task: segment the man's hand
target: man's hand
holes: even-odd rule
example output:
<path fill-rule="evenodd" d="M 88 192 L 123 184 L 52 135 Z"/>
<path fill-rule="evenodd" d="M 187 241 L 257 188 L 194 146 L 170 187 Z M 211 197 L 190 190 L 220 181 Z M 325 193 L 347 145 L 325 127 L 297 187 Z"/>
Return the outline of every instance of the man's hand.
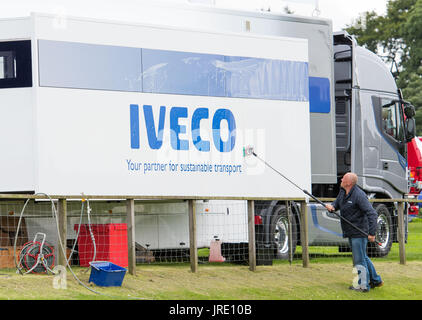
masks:
<path fill-rule="evenodd" d="M 371 242 L 375 242 L 375 236 L 369 235 L 368 236 L 368 240 Z"/>
<path fill-rule="evenodd" d="M 334 212 L 335 210 L 335 209 L 331 204 L 327 204 L 325 205 L 326 209 L 330 212 Z"/>

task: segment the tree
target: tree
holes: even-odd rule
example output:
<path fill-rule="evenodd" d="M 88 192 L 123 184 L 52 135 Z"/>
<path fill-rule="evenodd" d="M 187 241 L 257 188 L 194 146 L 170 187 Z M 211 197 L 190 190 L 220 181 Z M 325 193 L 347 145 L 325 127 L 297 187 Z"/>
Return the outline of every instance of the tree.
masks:
<path fill-rule="evenodd" d="M 421 2 L 422 0 L 389 0 L 387 6 L 387 13 L 383 16 L 379 16 L 374 12 L 365 12 L 356 20 L 354 24 L 345 29 L 355 36 L 359 44 L 364 46 L 370 50 L 386 58 L 386 62 L 391 63 L 395 62 L 401 67 L 405 64 L 408 59 L 408 52 L 409 48 L 406 42 L 405 36 L 406 32 L 404 27 L 409 18 L 409 14 L 417 2 Z"/>
<path fill-rule="evenodd" d="M 417 135 L 422 135 L 422 27 L 422 0 L 389 0 L 387 4 L 387 10 L 385 15 L 379 16 L 374 12 L 366 12 L 356 19 L 354 23 L 346 28 L 346 31 L 355 36 L 359 44 L 365 47 L 383 57 L 387 63 L 396 63 L 398 67 L 394 74 L 397 79 L 397 84 L 402 90 L 404 99 L 409 101 L 415 106 L 417 114 L 416 116 L 417 130 Z"/>
<path fill-rule="evenodd" d="M 351 34 L 354 35 L 359 44 L 363 45 L 369 50 L 375 53 L 378 53 L 379 47 L 382 42 L 384 42 L 383 27 L 383 19 L 377 15 L 374 11 L 370 12 L 366 12 L 356 19 L 353 25 L 346 28 L 346 31 Z"/>
<path fill-rule="evenodd" d="M 408 85 L 403 90 L 403 95 L 406 97 L 412 97 L 412 101 L 411 101 L 414 105 L 421 106 L 422 106 L 422 76 L 421 78 L 422 71 L 422 67 L 420 67 L 417 72 L 410 73 L 408 76 L 409 77 L 408 81 Z M 421 110 L 422 112 L 422 108 L 420 108 Z"/>

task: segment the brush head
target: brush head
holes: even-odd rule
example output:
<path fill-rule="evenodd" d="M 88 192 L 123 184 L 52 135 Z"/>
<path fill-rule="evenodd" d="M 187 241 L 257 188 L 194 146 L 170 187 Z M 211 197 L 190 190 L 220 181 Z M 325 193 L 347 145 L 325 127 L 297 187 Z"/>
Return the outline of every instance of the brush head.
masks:
<path fill-rule="evenodd" d="M 255 155 L 253 146 L 247 146 L 243 148 L 243 157 L 252 156 L 250 155 Z"/>

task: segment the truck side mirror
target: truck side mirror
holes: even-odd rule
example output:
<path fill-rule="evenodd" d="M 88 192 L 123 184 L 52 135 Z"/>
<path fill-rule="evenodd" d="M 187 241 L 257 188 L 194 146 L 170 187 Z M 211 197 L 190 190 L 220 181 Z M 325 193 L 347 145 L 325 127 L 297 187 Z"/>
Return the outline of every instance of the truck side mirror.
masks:
<path fill-rule="evenodd" d="M 405 122 L 406 138 L 406 142 L 410 142 L 416 135 L 416 128 L 415 119 L 412 117 L 408 117 Z"/>
<path fill-rule="evenodd" d="M 414 118 L 415 114 L 416 114 L 414 106 L 410 104 L 406 103 L 404 106 L 404 112 L 406 116 L 406 118 Z"/>

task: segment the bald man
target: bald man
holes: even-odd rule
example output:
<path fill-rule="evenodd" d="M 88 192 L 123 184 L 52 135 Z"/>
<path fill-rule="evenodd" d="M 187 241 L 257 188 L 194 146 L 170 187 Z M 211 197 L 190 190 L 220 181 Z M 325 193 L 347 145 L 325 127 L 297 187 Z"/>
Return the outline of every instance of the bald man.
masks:
<path fill-rule="evenodd" d="M 341 180 L 340 191 L 335 201 L 331 204 L 326 204 L 326 209 L 331 212 L 340 210 L 340 215 L 350 222 L 350 224 L 341 219 L 341 226 L 344 238 L 348 238 L 353 257 L 353 264 L 359 272 L 359 283 L 348 288 L 356 291 L 367 292 L 372 288 L 379 287 L 383 285 L 381 278 L 377 273 L 372 262 L 367 255 L 367 241 L 374 242 L 377 228 L 377 213 L 369 201 L 365 193 L 357 186 L 358 178 L 356 174 L 350 172 L 345 174 Z M 360 230 L 365 231 L 364 235 Z"/>

